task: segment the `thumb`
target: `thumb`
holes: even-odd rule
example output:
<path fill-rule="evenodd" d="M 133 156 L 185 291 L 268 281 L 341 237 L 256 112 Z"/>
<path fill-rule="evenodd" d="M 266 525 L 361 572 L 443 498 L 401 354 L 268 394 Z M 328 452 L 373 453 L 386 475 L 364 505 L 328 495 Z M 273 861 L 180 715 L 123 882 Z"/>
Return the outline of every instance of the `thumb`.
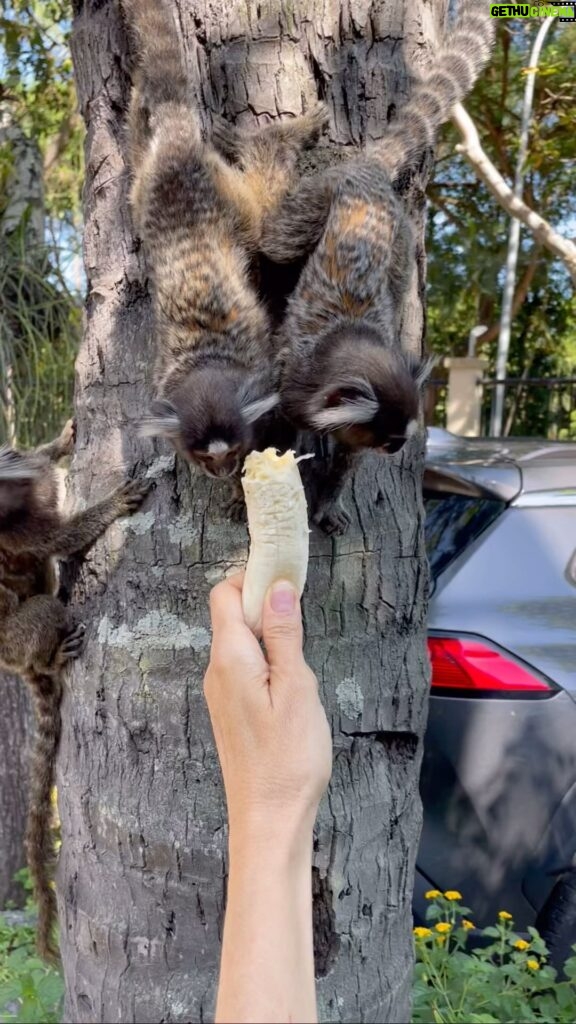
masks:
<path fill-rule="evenodd" d="M 262 613 L 262 637 L 271 669 L 285 670 L 287 665 L 301 662 L 303 658 L 303 636 L 300 603 L 298 593 L 292 584 L 284 579 L 274 583 L 267 592 Z"/>

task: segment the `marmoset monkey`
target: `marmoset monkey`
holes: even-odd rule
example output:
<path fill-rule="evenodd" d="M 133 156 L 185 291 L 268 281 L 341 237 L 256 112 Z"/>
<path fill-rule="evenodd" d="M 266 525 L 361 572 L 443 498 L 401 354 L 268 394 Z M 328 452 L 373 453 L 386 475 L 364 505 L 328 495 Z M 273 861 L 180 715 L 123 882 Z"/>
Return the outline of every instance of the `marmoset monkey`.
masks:
<path fill-rule="evenodd" d="M 321 104 L 303 116 L 250 133 L 218 130 L 218 143 L 235 161 L 233 166 L 201 138 L 199 119 L 184 72 L 176 30 L 167 4 L 150 0 L 122 0 L 122 7 L 137 45 L 138 63 L 128 120 L 132 185 L 131 198 L 135 227 L 142 239 L 152 278 L 158 353 L 154 382 L 157 399 L 143 431 L 168 437 L 181 455 L 212 477 L 238 477 L 245 454 L 256 445 L 270 413 L 277 404 L 273 335 L 268 316 L 249 277 L 249 258 L 258 248 L 264 217 L 271 215 L 293 183 L 299 152 L 316 141 L 327 116 Z"/>
<path fill-rule="evenodd" d="M 70 660 L 79 657 L 83 643 L 84 625 L 74 623 L 71 612 L 54 596 L 55 582 L 54 559 L 67 557 L 87 550 L 118 517 L 131 514 L 141 505 L 149 485 L 139 480 L 128 481 L 99 503 L 68 518 L 63 517 L 58 508 L 58 483 L 54 463 L 71 453 L 75 438 L 71 421 L 56 441 L 33 452 L 22 452 L 6 447 L 0 449 L 0 667 L 21 676 L 29 685 L 35 709 L 37 735 L 30 778 L 30 802 L 26 839 L 27 856 L 38 906 L 37 946 L 41 956 L 49 960 L 57 956 L 53 936 L 56 908 L 50 868 L 52 854 L 50 834 L 51 798 L 60 728 L 61 673 Z"/>
<path fill-rule="evenodd" d="M 449 118 L 451 108 L 465 96 L 490 56 L 494 27 L 489 11 L 475 0 L 464 0 L 454 27 L 413 90 L 411 98 L 383 138 L 367 148 L 364 154 L 318 175 L 307 176 L 266 223 L 261 244 L 265 255 L 278 262 L 290 262 L 312 251 L 291 297 L 280 333 L 281 410 L 299 429 L 327 435 L 330 452 L 324 473 L 315 473 L 314 520 L 329 533 L 344 532 L 349 518 L 340 505 L 340 491 L 357 454 L 368 448 L 390 454 L 398 451 L 417 428 L 422 389 L 431 365 L 403 348 L 401 336 L 403 311 L 414 263 L 414 246 L 411 225 L 396 190 L 400 177 L 433 145 L 438 127 Z"/>

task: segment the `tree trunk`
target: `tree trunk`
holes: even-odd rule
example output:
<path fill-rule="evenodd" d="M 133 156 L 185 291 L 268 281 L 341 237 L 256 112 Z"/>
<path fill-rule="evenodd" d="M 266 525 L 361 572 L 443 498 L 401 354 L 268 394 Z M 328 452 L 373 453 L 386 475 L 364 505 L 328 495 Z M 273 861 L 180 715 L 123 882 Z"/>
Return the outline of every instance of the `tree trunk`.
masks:
<path fill-rule="evenodd" d="M 45 221 L 43 172 L 42 158 L 37 142 L 27 135 L 8 104 L 0 114 L 0 144 L 9 153 L 11 166 L 5 186 L 5 203 L 0 220 L 0 273 L 1 277 L 0 316 L 0 442 L 14 445 L 18 444 L 17 420 L 14 381 L 18 350 L 24 348 L 28 339 L 16 328 L 16 338 L 12 337 L 14 329 L 9 313 L 14 302 L 14 283 L 11 279 L 10 266 L 14 261 L 21 263 L 19 286 L 29 276 L 38 271 L 39 255 L 44 245 Z"/>
<path fill-rule="evenodd" d="M 2 214 L 0 233 L 6 239 L 13 233 L 21 230 L 23 234 L 23 251 L 30 249 L 35 250 L 44 244 L 45 220 L 43 168 L 42 156 L 37 142 L 25 132 L 7 104 L 0 115 L 0 145 L 5 146 L 9 149 L 12 167 L 5 186 L 6 201 Z"/>
<path fill-rule="evenodd" d="M 28 802 L 28 777 L 30 754 L 30 738 L 32 734 L 31 711 L 27 690 L 21 680 L 15 677 L 2 675 L 0 681 L 2 692 L 2 715 L 0 721 L 0 747 L 2 754 L 0 761 L 0 909 L 10 900 L 21 906 L 24 898 L 24 891 L 21 885 L 14 881 L 14 873 L 26 865 L 24 840 Z"/>
<path fill-rule="evenodd" d="M 157 485 L 140 514 L 114 526 L 90 555 L 72 593 L 88 629 L 87 649 L 67 688 L 59 769 L 59 792 L 63 839 L 59 876 L 62 948 L 67 984 L 66 1021 L 202 1021 L 212 1018 L 225 897 L 226 821 L 221 780 L 201 686 L 210 646 L 208 592 L 231 566 L 244 564 L 246 529 L 227 521 L 218 484 L 189 474 L 167 446 L 137 439 L 135 425 L 147 404 L 147 372 L 154 346 L 142 255 L 133 238 L 127 206 L 122 117 L 127 102 L 126 43 L 114 5 L 88 0 L 75 18 L 73 46 L 81 108 L 88 124 L 85 257 L 89 287 L 85 338 L 77 365 L 78 444 L 72 472 L 74 492 L 92 500 L 127 468 L 142 467 Z M 335 742 L 333 781 L 319 817 L 314 870 L 317 969 L 320 1015 L 323 1021 L 408 1021 L 411 978 L 411 891 L 421 817 L 418 782 L 427 697 L 425 610 L 428 575 L 423 541 L 421 491 L 422 441 L 415 441 L 399 460 L 366 459 L 346 497 L 355 517 L 348 536 L 337 541 L 313 534 L 308 588 L 304 603 L 307 657 L 319 676 Z M 323 156 L 383 133 L 387 118 L 410 91 L 406 62 L 428 57 L 427 43 L 444 20 L 446 2 L 367 2 L 223 3 L 177 0 L 183 45 L 207 126 L 214 109 L 247 124 L 264 115 L 297 113 L 320 92 L 332 111 L 331 141 Z M 423 179 L 407 182 L 420 248 L 410 321 L 411 344 L 420 347 L 423 321 Z"/>
<path fill-rule="evenodd" d="M 14 873 L 26 865 L 24 845 L 28 799 L 29 741 L 32 729 L 29 699 L 24 684 L 17 678 L 0 674 L 0 687 L 3 699 L 0 723 L 0 836 L 0 909 L 10 900 L 20 904 L 25 897 L 21 884 L 14 882 Z M 21 232 L 18 243 L 23 253 L 36 253 L 44 238 L 44 219 L 42 161 L 37 145 L 24 133 L 7 105 L 0 116 L 0 145 L 9 148 L 13 166 L 5 187 L 5 204 L 0 222 L 1 262 L 5 261 L 12 237 Z M 16 414 L 12 389 L 11 347 L 7 343 L 9 329 L 0 311 L 0 443 L 16 444 Z"/>

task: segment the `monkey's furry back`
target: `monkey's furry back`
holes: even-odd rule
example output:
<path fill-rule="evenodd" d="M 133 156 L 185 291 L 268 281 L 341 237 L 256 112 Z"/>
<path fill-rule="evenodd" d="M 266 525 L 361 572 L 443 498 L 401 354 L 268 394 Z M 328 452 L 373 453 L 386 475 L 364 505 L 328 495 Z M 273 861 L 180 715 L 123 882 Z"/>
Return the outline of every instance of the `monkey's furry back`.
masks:
<path fill-rule="evenodd" d="M 34 894 L 38 904 L 37 947 L 43 958 L 54 961 L 57 956 L 52 927 L 56 916 L 56 900 L 51 878 L 51 866 L 54 855 L 50 825 L 52 817 L 51 795 L 54 783 L 55 763 L 60 734 L 60 710 L 61 684 L 58 678 L 30 671 L 23 674 L 32 699 L 36 729 L 29 775 L 29 800 L 25 841 L 27 861 L 34 887 Z M 39 593 L 52 594 L 56 584 L 54 567 L 50 559 L 39 557 L 34 553 L 34 534 L 41 535 L 52 528 L 58 517 L 58 486 L 56 473 L 48 462 L 31 456 L 27 457 L 6 447 L 0 451 L 0 477 L 2 481 L 35 479 L 38 515 L 32 510 L 18 531 L 18 540 L 25 545 L 23 550 L 14 550 L 18 542 L 13 543 L 0 531 L 0 653 L 12 647 L 14 638 L 8 635 L 13 618 L 10 614 L 11 598 L 22 604 Z M 25 539 L 26 534 L 30 534 L 29 544 Z"/>
<path fill-rule="evenodd" d="M 132 175 L 131 202 L 135 226 L 142 240 L 153 283 L 156 328 L 159 344 L 156 377 L 162 379 L 181 359 L 185 362 L 199 344 L 211 348 L 207 334 L 215 334 L 227 318 L 226 287 L 217 258 L 222 249 L 215 240 L 222 236 L 233 246 L 235 226 L 230 208 L 221 202 L 204 162 L 198 114 L 189 87 L 170 6 L 165 0 L 121 0 L 121 6 L 135 50 L 134 81 L 127 118 L 128 142 Z M 230 291 L 244 290 L 243 260 L 230 258 Z"/>
<path fill-rule="evenodd" d="M 38 908 L 36 939 L 39 952 L 46 959 L 57 959 L 54 931 L 56 903 L 50 868 L 53 855 L 50 826 L 52 817 L 51 795 L 60 730 L 61 674 L 67 663 L 80 655 L 85 626 L 75 623 L 72 613 L 55 595 L 54 559 L 86 551 L 115 519 L 138 508 L 148 488 L 147 484 L 129 480 L 98 503 L 68 517 L 61 512 L 56 462 L 72 453 L 75 435 L 73 422 L 69 421 L 57 439 L 32 453 L 0 448 L 0 667 L 20 675 L 30 688 L 36 719 L 36 737 L 30 775 L 29 809 L 26 836 L 26 850 Z"/>
<path fill-rule="evenodd" d="M 167 1 L 122 0 L 128 27 L 136 42 L 137 58 L 128 120 L 132 168 L 131 202 L 134 222 L 146 255 L 152 286 L 157 358 L 153 378 L 154 399 L 151 417 L 142 425 L 147 434 L 166 437 L 181 455 L 210 476 L 228 478 L 237 492 L 242 461 L 250 448 L 259 447 L 274 419 L 267 416 L 278 404 L 274 335 L 265 303 L 260 299 L 251 273 L 265 217 L 272 214 L 293 184 L 300 152 L 316 142 L 326 116 L 321 103 L 299 117 L 273 122 L 250 133 L 232 128 L 225 139 L 217 132 L 227 160 L 212 142 L 202 140 L 197 108 L 190 95 L 182 62 L 180 40 Z"/>
<path fill-rule="evenodd" d="M 261 352 L 260 346 L 266 334 L 267 322 L 246 280 L 246 259 L 240 245 L 245 228 L 236 208 L 219 192 L 210 161 L 211 153 L 202 143 L 198 113 L 191 93 L 169 4 L 164 0 L 120 0 L 128 30 L 135 43 L 136 56 L 133 88 L 128 115 L 128 140 L 133 181 L 131 199 L 136 229 L 142 238 L 154 286 L 156 328 L 159 342 L 156 383 L 161 389 L 166 377 L 183 374 L 194 365 L 197 351 L 202 348 L 202 359 L 214 356 L 252 362 Z"/>
<path fill-rule="evenodd" d="M 489 58 L 495 30 L 488 8 L 483 9 L 477 0 L 462 0 L 456 21 L 443 42 L 436 48 L 433 59 L 414 87 L 410 98 L 382 139 L 367 146 L 365 152 L 325 172 L 305 179 L 267 226 L 263 247 L 267 256 L 285 263 L 316 247 L 289 302 L 283 333 L 288 349 L 297 360 L 303 344 L 307 349 L 317 335 L 342 320 L 366 318 L 387 337 L 398 327 L 413 254 L 410 223 L 394 185 L 407 168 L 434 143 L 438 127 L 449 118 L 451 108 L 467 94 Z"/>

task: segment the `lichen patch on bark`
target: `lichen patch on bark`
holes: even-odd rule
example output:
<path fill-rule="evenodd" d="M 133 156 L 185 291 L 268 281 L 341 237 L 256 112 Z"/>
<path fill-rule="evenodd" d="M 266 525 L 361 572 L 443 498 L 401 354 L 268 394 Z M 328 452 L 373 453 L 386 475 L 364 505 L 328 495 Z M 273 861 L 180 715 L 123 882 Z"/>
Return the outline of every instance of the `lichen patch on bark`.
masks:
<path fill-rule="evenodd" d="M 153 649 L 173 650 L 188 650 L 199 651 L 210 646 L 210 633 L 202 627 L 188 624 L 171 613 L 156 609 L 149 612 L 138 620 L 130 627 L 125 624 L 114 626 L 106 615 L 100 621 L 97 633 L 98 642 L 104 646 L 123 648 L 137 658 Z"/>

